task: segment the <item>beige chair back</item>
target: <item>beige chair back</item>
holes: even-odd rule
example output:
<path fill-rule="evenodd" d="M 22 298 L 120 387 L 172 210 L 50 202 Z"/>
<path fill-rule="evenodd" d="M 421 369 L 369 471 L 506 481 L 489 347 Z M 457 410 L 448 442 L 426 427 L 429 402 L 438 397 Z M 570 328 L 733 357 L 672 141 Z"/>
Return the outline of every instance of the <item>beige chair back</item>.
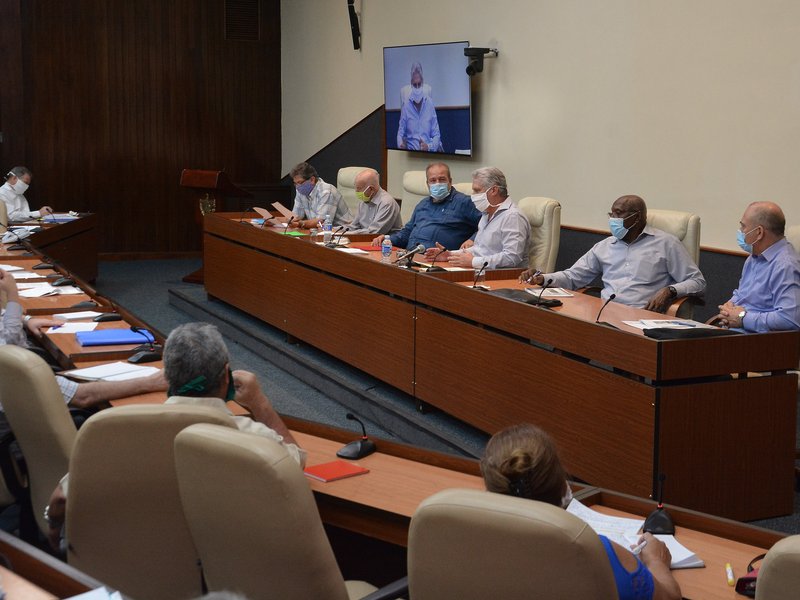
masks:
<path fill-rule="evenodd" d="M 0 200 L 0 225 L 2 225 L 2 229 L 0 231 L 0 236 L 6 232 L 6 228 L 8 225 L 8 216 L 7 207 L 4 201 Z"/>
<path fill-rule="evenodd" d="M 459 182 L 452 184 L 458 191 L 467 195 L 472 195 L 472 181 L 468 182 Z"/>
<path fill-rule="evenodd" d="M 408 561 L 409 595 L 415 600 L 454 598 L 461 600 L 552 598 L 617 598 L 616 585 L 608 557 L 599 538 L 587 524 L 560 508 L 544 503 L 476 490 L 453 489 L 440 492 L 423 501 L 412 517 L 409 535 Z"/>
<path fill-rule="evenodd" d="M 759 571 L 755 600 L 781 600 L 789 598 L 796 598 L 800 592 L 800 535 L 793 535 L 779 541 L 768 551 Z"/>
<path fill-rule="evenodd" d="M 425 171 L 405 171 L 403 178 L 403 193 L 401 207 L 401 214 L 404 223 L 407 223 L 413 213 L 414 209 L 420 200 L 430 194 L 427 182 Z M 468 195 L 472 195 L 472 182 L 454 183 L 453 187 L 460 192 Z"/>
<path fill-rule="evenodd" d="M 46 534 L 49 528 L 41 515 L 59 481 L 67 471 L 76 436 L 76 430 L 50 366 L 37 355 L 25 349 L 11 345 L 0 346 L 0 401 L 10 426 L 15 435 L 27 465 L 32 506 L 40 530 Z"/>
<path fill-rule="evenodd" d="M 648 208 L 647 215 L 648 225 L 669 233 L 678 238 L 686 248 L 690 256 L 697 266 L 699 263 L 700 235 L 700 216 L 695 214 L 681 211 L 652 209 Z"/>
<path fill-rule="evenodd" d="M 234 419 L 219 410 L 202 406 L 170 405 L 131 405 L 104 410 L 88 419 L 78 434 L 70 466 L 66 522 L 66 534 L 69 542 L 68 563 L 133 598 L 162 599 L 188 598 L 201 595 L 202 591 L 198 557 L 182 511 L 174 465 L 173 447 L 175 436 L 183 429 L 195 423 L 210 423 L 235 428 Z"/>
<path fill-rule="evenodd" d="M 355 179 L 357 175 L 367 167 L 352 166 L 339 169 L 337 177 L 337 188 L 345 201 L 353 216 L 355 217 L 358 207 L 359 202 L 355 194 Z"/>
<path fill-rule="evenodd" d="M 796 226 L 787 227 L 785 230 L 785 236 L 792 245 L 796 252 L 800 252 L 800 225 L 794 225 Z"/>
<path fill-rule="evenodd" d="M 348 591 L 323 528 L 311 489 L 299 466 L 279 443 L 259 435 L 235 431 L 211 425 L 194 425 L 181 432 L 175 439 L 175 460 L 184 512 L 202 562 L 204 573 L 210 590 L 236 590 L 252 600 L 279 598 L 284 600 L 318 598 L 347 600 Z"/>
<path fill-rule="evenodd" d="M 559 202 L 553 199 L 545 197 L 525 197 L 518 201 L 518 209 L 528 218 L 531 228 L 531 233 L 529 247 L 529 266 L 546 273 L 554 271 L 556 263 L 560 242 L 561 214 L 561 206 Z"/>

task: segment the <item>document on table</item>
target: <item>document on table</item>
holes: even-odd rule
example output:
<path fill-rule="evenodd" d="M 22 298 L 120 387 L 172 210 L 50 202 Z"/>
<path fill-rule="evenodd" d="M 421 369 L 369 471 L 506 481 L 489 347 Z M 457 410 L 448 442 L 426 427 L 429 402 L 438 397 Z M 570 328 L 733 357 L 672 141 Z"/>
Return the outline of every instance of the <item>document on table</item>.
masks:
<path fill-rule="evenodd" d="M 32 279 L 45 277 L 41 274 L 37 273 L 28 271 L 21 270 L 17 270 L 10 273 L 15 280 L 22 279 Z"/>
<path fill-rule="evenodd" d="M 653 328 L 687 329 L 696 328 L 712 328 L 714 327 L 700 322 L 687 319 L 674 319 L 654 320 L 643 319 L 632 321 L 621 321 L 625 324 L 631 327 L 643 330 Z"/>
<path fill-rule="evenodd" d="M 275 202 L 271 205 L 287 219 L 287 220 L 292 218 L 297 219 L 298 217 L 294 213 L 279 202 Z"/>
<path fill-rule="evenodd" d="M 369 252 L 357 248 L 339 247 L 336 250 L 350 254 L 369 254 Z"/>
<path fill-rule="evenodd" d="M 8 264 L 0 264 L 0 270 L 2 270 L 8 272 L 19 271 L 23 270 L 23 268 L 19 266 Z"/>
<path fill-rule="evenodd" d="M 32 286 L 30 288 L 19 290 L 19 297 L 32 298 L 41 297 L 49 295 L 58 295 L 58 289 L 46 283 L 44 285 Z"/>
<path fill-rule="evenodd" d="M 122 597 L 119 591 L 109 592 L 105 587 L 101 587 L 66 599 L 67 600 L 122 600 Z"/>
<path fill-rule="evenodd" d="M 76 369 L 64 372 L 63 375 L 78 379 L 90 381 L 121 381 L 149 376 L 159 371 L 158 367 L 146 366 L 142 366 L 125 362 L 115 362 L 81 369 Z"/>
<path fill-rule="evenodd" d="M 525 291 L 535 296 L 540 296 L 544 298 L 551 298 L 572 297 L 575 295 L 562 288 L 557 287 L 544 289 L 540 287 L 538 288 L 525 288 Z"/>
<path fill-rule="evenodd" d="M 68 323 L 61 325 L 52 327 L 45 333 L 50 334 L 73 334 L 82 331 L 92 331 L 100 324 L 95 322 L 82 322 L 80 323 Z"/>
<path fill-rule="evenodd" d="M 79 312 L 66 313 L 62 313 L 54 314 L 53 317 L 57 319 L 68 320 L 77 320 L 82 319 L 93 318 L 103 314 L 102 312 L 92 311 L 77 311 Z"/>

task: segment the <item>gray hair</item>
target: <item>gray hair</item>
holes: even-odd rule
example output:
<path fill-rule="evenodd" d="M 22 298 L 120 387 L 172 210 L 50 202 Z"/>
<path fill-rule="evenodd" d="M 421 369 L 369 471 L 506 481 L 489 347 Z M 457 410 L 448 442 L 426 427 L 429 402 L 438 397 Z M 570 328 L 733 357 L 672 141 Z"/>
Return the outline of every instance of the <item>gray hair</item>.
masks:
<path fill-rule="evenodd" d="M 28 175 L 32 176 L 31 171 L 27 168 L 23 166 L 15 166 L 9 171 L 9 175 L 12 175 L 18 178 Z"/>
<path fill-rule="evenodd" d="M 193 390 L 178 395 L 190 395 L 200 397 L 212 397 L 219 391 L 225 374 L 225 367 L 229 362 L 228 350 L 220 333 L 215 326 L 207 323 L 188 323 L 174 328 L 165 343 L 163 354 L 164 373 L 172 395 L 194 380 L 202 377 L 201 391 Z"/>
<path fill-rule="evenodd" d="M 414 73 L 417 72 L 419 73 L 420 77 L 424 80 L 423 70 L 422 66 L 420 62 L 414 62 L 411 67 L 411 78 L 413 78 Z"/>
<path fill-rule="evenodd" d="M 473 171 L 472 176 L 473 180 L 480 182 L 485 190 L 496 185 L 501 196 L 508 197 L 508 192 L 506 178 L 502 171 L 495 167 L 484 167 Z"/>
<path fill-rule="evenodd" d="M 378 172 L 374 169 L 370 168 L 366 168 L 358 173 L 356 179 L 363 183 L 376 187 L 380 187 L 380 176 Z"/>
<path fill-rule="evenodd" d="M 290 177 L 293 179 L 298 176 L 302 177 L 304 181 L 309 179 L 312 177 L 318 177 L 317 172 L 313 166 L 306 162 L 301 162 L 293 167 L 290 172 Z"/>

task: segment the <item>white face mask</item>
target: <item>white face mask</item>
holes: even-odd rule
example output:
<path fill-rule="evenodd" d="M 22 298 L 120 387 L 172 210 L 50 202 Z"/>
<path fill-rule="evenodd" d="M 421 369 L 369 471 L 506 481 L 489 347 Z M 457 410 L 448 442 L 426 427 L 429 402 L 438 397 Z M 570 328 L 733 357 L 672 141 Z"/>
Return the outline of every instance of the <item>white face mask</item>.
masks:
<path fill-rule="evenodd" d="M 410 97 L 412 101 L 418 103 L 422 101 L 423 97 L 423 92 L 421 87 L 412 87 Z"/>
<path fill-rule="evenodd" d="M 19 195 L 23 195 L 30 185 L 18 178 L 16 183 L 13 185 L 11 185 L 12 189 Z"/>
<path fill-rule="evenodd" d="M 487 211 L 490 206 L 490 203 L 487 197 L 488 188 L 486 191 L 476 194 L 471 195 L 471 199 L 477 210 L 483 213 Z"/>

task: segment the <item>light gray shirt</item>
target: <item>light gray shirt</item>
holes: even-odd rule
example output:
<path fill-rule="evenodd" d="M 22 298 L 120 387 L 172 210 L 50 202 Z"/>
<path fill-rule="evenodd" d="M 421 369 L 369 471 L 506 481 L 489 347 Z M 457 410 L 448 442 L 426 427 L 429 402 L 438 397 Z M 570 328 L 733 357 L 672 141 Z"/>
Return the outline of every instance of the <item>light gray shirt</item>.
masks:
<path fill-rule="evenodd" d="M 359 202 L 357 213 L 351 225 L 350 233 L 385 234 L 400 230 L 403 225 L 399 206 L 393 197 L 380 187 L 378 192 L 373 196 L 369 202 Z"/>
<path fill-rule="evenodd" d="M 301 219 L 325 219 L 325 215 L 330 215 L 333 220 L 334 226 L 347 225 L 352 221 L 352 215 L 345 201 L 336 187 L 318 178 L 316 184 L 308 196 L 297 193 L 295 197 L 293 212 Z"/>
<path fill-rule="evenodd" d="M 25 348 L 28 346 L 27 339 L 24 329 L 23 322 L 23 310 L 21 304 L 13 302 L 8 302 L 0 320 L 0 345 L 16 345 Z"/>
<path fill-rule="evenodd" d="M 643 308 L 659 289 L 673 285 L 679 297 L 704 295 L 706 281 L 682 244 L 675 236 L 647 225 L 639 236 L 630 245 L 612 236 L 597 243 L 569 269 L 559 272 L 543 275 L 545 281 L 552 278 L 552 286 L 575 289 L 586 286 L 598 276 L 602 276 L 603 286 L 601 297 L 607 300 L 613 292 L 616 296 L 615 301 L 634 307 Z"/>
<path fill-rule="evenodd" d="M 530 224 L 528 220 L 518 209 L 516 205 L 510 198 L 506 198 L 498 207 L 490 218 L 488 214 L 484 213 L 479 221 L 478 230 L 474 238 L 474 245 L 466 251 L 473 253 L 472 267 L 479 270 L 488 261 L 487 269 L 527 267 L 528 263 L 528 250 L 530 234 Z"/>

